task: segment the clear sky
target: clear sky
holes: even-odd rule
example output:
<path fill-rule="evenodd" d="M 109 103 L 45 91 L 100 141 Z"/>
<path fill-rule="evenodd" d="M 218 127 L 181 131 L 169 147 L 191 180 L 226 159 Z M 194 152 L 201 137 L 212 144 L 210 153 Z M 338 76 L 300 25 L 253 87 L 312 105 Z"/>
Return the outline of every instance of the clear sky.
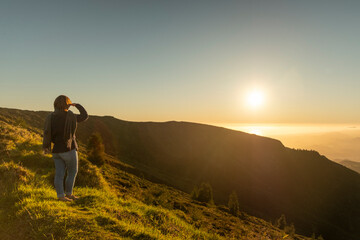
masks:
<path fill-rule="evenodd" d="M 91 115 L 111 115 L 121 119 L 133 121 L 154 121 L 181 120 L 199 122 L 238 123 L 242 122 L 285 123 L 360 123 L 360 1 L 168 1 L 73 0 L 69 1 L 0 0 L 0 107 L 53 111 L 53 101 L 60 94 L 68 95 L 72 101 L 81 103 Z M 245 96 L 254 89 L 260 91 L 264 100 L 261 106 L 252 109 L 246 105 Z"/>

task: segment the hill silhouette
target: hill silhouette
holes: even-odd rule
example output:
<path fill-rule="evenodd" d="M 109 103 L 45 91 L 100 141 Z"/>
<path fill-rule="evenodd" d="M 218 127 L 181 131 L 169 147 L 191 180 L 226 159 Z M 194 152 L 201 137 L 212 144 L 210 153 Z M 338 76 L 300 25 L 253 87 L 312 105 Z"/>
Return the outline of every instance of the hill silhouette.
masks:
<path fill-rule="evenodd" d="M 208 125 L 184 122 L 166 122 L 162 123 L 148 122 L 131 122 L 109 117 L 90 116 L 87 122 L 79 126 L 77 134 L 79 141 L 84 143 L 93 132 L 99 132 L 104 140 L 106 153 L 131 165 L 130 169 L 135 172 L 141 172 L 145 177 L 154 181 L 163 183 L 189 193 L 198 185 L 204 182 L 209 182 L 213 189 L 214 200 L 216 204 L 226 204 L 229 196 L 234 190 L 238 193 L 240 210 L 273 222 L 283 214 L 286 216 L 287 221 L 295 224 L 297 232 L 309 236 L 313 233 L 320 234 L 326 239 L 358 239 L 360 235 L 360 178 L 359 174 L 327 159 L 314 151 L 290 149 L 282 145 L 281 141 L 227 129 Z M 20 125 L 28 127 L 32 131 L 42 134 L 44 119 L 49 112 L 40 112 L 0 108 L 0 119 L 12 119 Z M 116 169 L 121 169 L 120 164 Z"/>

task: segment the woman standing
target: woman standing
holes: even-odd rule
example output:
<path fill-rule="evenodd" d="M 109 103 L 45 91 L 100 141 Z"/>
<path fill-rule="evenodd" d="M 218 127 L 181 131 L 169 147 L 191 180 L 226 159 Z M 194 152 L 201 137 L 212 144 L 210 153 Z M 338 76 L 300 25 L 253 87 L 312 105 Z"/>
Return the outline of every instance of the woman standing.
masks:
<path fill-rule="evenodd" d="M 77 154 L 78 146 L 76 140 L 75 134 L 77 127 L 77 123 L 85 121 L 88 119 L 88 115 L 85 109 L 80 104 L 72 103 L 68 97 L 60 94 L 54 101 L 54 112 L 48 115 L 45 122 L 43 142 L 43 149 L 45 154 L 51 153 L 55 164 L 55 176 L 54 183 L 58 199 L 62 201 L 71 201 L 79 198 L 72 194 L 74 184 L 78 169 L 78 152 Z M 70 106 L 75 106 L 79 111 L 81 115 L 74 114 L 70 109 L 69 111 Z M 65 171 L 67 175 L 65 182 L 65 192 L 64 189 L 63 179 L 64 181 Z M 51 148 L 51 143 L 54 143 L 52 150 Z"/>

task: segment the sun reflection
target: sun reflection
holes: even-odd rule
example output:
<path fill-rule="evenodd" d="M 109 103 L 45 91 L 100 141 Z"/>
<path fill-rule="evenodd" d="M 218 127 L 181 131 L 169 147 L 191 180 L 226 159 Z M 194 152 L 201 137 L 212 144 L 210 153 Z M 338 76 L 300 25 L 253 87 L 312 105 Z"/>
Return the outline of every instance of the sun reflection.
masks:
<path fill-rule="evenodd" d="M 260 130 L 262 129 L 256 128 L 250 128 L 247 132 L 251 134 L 253 134 L 262 136 L 263 134 L 264 133 Z"/>

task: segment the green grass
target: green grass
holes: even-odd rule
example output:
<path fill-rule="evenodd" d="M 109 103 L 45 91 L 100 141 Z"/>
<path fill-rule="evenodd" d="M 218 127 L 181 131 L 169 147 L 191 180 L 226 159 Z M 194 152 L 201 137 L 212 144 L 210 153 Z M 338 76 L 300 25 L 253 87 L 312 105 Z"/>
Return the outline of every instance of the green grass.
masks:
<path fill-rule="evenodd" d="M 188 194 L 162 184 L 156 184 L 126 171 L 133 168 L 110 156 L 106 156 L 105 163 L 100 169 L 86 160 L 87 156 L 81 145 L 79 155 L 79 171 L 74 192 L 81 199 L 71 202 L 61 202 L 57 200 L 53 185 L 54 169 L 51 155 L 43 155 L 41 147 L 41 136 L 37 133 L 23 124 L 14 125 L 0 119 L 0 239 L 167 239 L 297 239 L 307 239 L 301 236 L 285 237 L 286 233 L 275 227 L 270 223 L 243 213 L 238 217 L 232 216 L 226 207 L 200 203 L 191 199 Z"/>
<path fill-rule="evenodd" d="M 176 213 L 163 208 L 145 204 L 135 199 L 130 198 L 126 199 L 120 198 L 115 194 L 108 190 L 85 187 L 78 187 L 74 190 L 81 199 L 68 203 L 57 201 L 54 189 L 45 182 L 41 184 L 22 183 L 14 190 L 4 198 L 9 202 L 15 203 L 11 208 L 4 211 L 9 215 L 13 215 L 12 220 L 7 222 L 7 233 L 14 238 L 21 238 L 28 235 L 32 239 L 76 239 L 80 236 L 87 239 L 121 239 L 125 238 L 138 239 L 222 239 L 214 234 L 197 229 L 176 215 Z M 22 226 L 19 232 L 18 226 Z"/>

